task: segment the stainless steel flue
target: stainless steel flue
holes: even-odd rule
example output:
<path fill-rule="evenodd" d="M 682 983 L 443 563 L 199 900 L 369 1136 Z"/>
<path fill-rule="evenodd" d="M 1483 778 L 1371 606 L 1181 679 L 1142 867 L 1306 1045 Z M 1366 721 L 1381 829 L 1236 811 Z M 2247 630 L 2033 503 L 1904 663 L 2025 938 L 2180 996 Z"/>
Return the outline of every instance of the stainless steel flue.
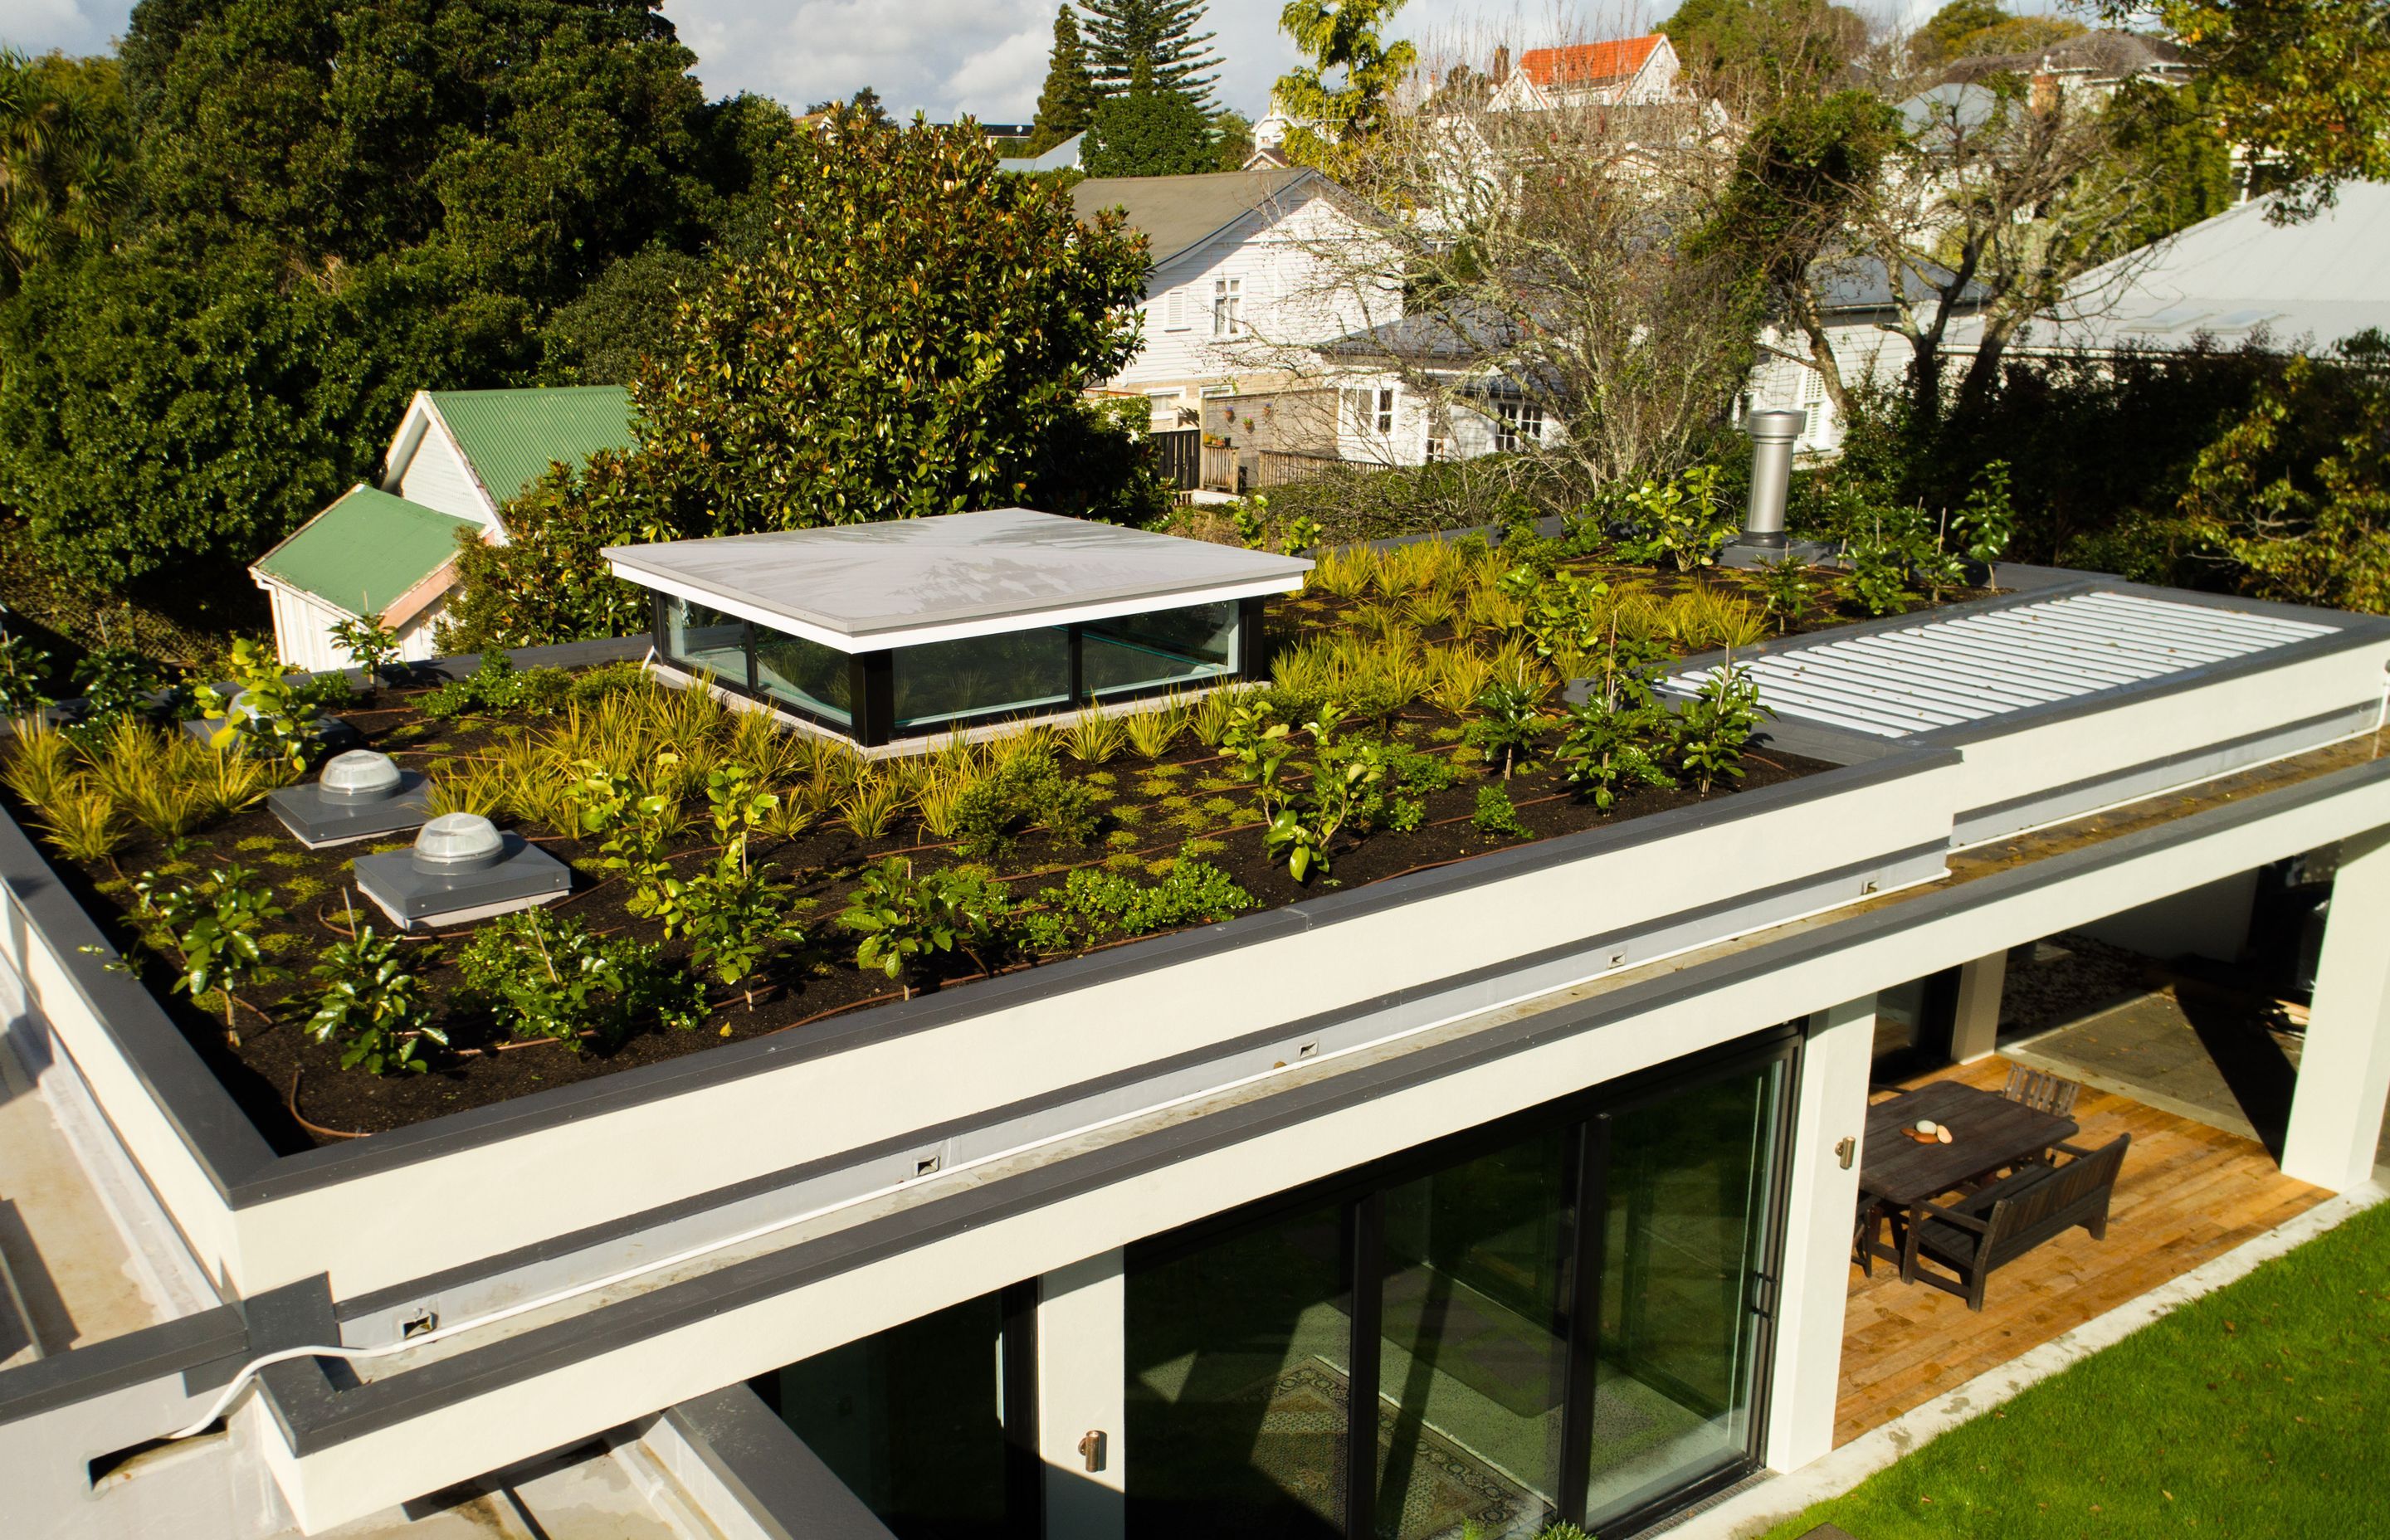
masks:
<path fill-rule="evenodd" d="M 1749 414 L 1744 424 L 1754 442 L 1748 507 L 1740 545 L 1782 550 L 1786 545 L 1785 522 L 1793 446 L 1807 424 L 1805 410 L 1759 410 Z"/>

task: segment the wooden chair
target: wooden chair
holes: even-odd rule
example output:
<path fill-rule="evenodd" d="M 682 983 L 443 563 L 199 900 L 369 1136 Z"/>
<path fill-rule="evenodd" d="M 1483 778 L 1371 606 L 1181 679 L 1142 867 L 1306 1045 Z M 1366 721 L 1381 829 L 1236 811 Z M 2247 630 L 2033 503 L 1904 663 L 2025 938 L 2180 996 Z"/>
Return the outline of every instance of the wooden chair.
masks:
<path fill-rule="evenodd" d="M 2110 1202 L 2131 1136 L 2127 1134 L 2095 1151 L 2061 1144 L 2056 1150 L 2072 1158 L 2063 1166 L 2027 1165 L 1949 1207 L 1925 1202 L 1914 1206 L 1901 1244 L 1903 1281 L 1921 1282 L 1965 1299 L 1971 1310 L 1981 1311 L 1989 1274 L 2077 1225 L 2097 1239 L 2104 1238 Z M 1928 1262 L 1948 1271 L 1949 1278 L 1925 1271 Z"/>
<path fill-rule="evenodd" d="M 2049 1072 L 2017 1065 L 2011 1067 L 2002 1095 L 2008 1099 L 2058 1117 L 2071 1117 L 2080 1090 L 2079 1084 Z"/>

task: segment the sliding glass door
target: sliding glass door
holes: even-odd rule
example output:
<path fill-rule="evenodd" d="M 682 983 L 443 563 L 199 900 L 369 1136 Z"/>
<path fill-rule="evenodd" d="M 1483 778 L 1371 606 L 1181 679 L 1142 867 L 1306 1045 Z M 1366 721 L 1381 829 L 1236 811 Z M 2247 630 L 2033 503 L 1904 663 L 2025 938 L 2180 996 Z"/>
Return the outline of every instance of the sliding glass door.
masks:
<path fill-rule="evenodd" d="M 1127 1283 L 1127 1482 L 1133 1534 L 1454 1540 L 1468 1527 L 1490 1540 L 1526 1539 L 1561 1518 L 1608 1533 L 1747 1468 L 1755 1451 L 1759 1373 L 1767 1348 L 1759 1280 L 1770 1264 L 1786 1072 L 1794 1037 L 1774 1033 L 1698 1071 L 1591 1093 L 1356 1173 L 1264 1213 L 1232 1216 L 1134 1249 Z"/>
<path fill-rule="evenodd" d="M 1668 1095 L 1632 1110 L 1603 1115 L 1591 1134 L 1602 1156 L 1600 1316 L 1584 1512 L 1596 1529 L 1742 1462 L 1752 1449 L 1761 1317 L 1757 1288 L 1772 1243 L 1771 1201 L 1780 1067 L 1773 1064 Z"/>

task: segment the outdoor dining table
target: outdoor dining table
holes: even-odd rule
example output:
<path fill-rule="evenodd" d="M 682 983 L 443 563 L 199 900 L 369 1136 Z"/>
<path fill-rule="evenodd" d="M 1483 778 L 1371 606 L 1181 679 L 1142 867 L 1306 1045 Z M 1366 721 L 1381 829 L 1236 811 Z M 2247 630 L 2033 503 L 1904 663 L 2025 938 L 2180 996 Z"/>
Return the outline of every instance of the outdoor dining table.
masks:
<path fill-rule="evenodd" d="M 1883 1210 L 1900 1211 L 2042 1152 L 2079 1132 L 2074 1120 L 2037 1110 L 2004 1097 L 1953 1081 L 1934 1081 L 1869 1106 L 1859 1184 L 1863 1196 Z M 1951 1130 L 1951 1143 L 1921 1143 L 1901 1133 L 1923 1119 Z M 1867 1226 L 1863 1246 L 1872 1255 L 1897 1261 L 1897 1253 L 1876 1244 L 1872 1223 Z"/>

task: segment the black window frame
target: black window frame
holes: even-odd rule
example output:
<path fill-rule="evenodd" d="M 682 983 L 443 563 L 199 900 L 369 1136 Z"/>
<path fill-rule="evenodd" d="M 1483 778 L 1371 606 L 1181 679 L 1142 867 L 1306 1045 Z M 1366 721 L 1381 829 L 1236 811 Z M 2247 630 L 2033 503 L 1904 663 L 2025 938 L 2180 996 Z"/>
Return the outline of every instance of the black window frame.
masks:
<path fill-rule="evenodd" d="M 1124 1251 L 1125 1272 L 1164 1264 L 1324 1204 L 1344 1204 L 1344 1273 L 1352 1303 L 1345 1440 L 1348 1452 L 1375 1449 L 1375 1429 L 1362 1427 L 1363 1409 L 1378 1405 L 1378 1355 L 1358 1346 L 1379 1336 L 1380 1290 L 1360 1288 L 1361 1280 L 1382 1273 L 1382 1199 L 1386 1191 L 1559 1125 L 1574 1129 L 1571 1333 L 1562 1417 L 1558 1521 L 1583 1525 L 1590 1464 L 1599 1332 L 1574 1328 L 1600 1318 L 1602 1227 L 1593 1217 L 1607 1212 L 1608 1196 L 1603 1160 L 1611 1118 L 1709 1082 L 1781 1063 L 1764 1217 L 1767 1238 L 1753 1309 L 1760 1316 L 1754 1346 L 1754 1377 L 1745 1447 L 1740 1459 L 1603 1524 L 1603 1534 L 1636 1534 L 1763 1469 L 1769 1416 L 1805 1025 L 1793 1020 L 1532 1108 L 1130 1245 Z M 1344 1533 L 1348 1537 L 1376 1534 L 1377 1461 L 1354 1456 L 1345 1461 Z"/>
<path fill-rule="evenodd" d="M 925 741 L 1007 721 L 1050 717 L 1097 707 L 1107 708 L 1185 691 L 1267 678 L 1266 598 L 1253 596 L 1234 601 L 1238 604 L 1236 658 L 1232 667 L 1205 683 L 1172 682 L 1105 692 L 1099 699 L 1085 688 L 1083 668 L 1083 622 L 1066 622 L 1069 674 L 1068 699 L 1060 704 L 1025 709 L 1003 708 L 949 718 L 923 729 L 899 729 L 894 717 L 894 660 L 898 649 L 884 648 L 849 654 L 852 723 L 843 723 L 761 689 L 757 679 L 756 623 L 741 620 L 745 676 L 734 681 L 675 654 L 668 644 L 668 608 L 676 596 L 659 590 L 651 592 L 651 641 L 659 658 L 685 673 L 710 673 L 717 686 L 868 749 L 894 742 Z M 1156 604 L 1155 610 L 1191 609 L 1224 601 L 1205 599 L 1183 605 Z M 1023 631 L 1056 627 L 1021 627 Z"/>

